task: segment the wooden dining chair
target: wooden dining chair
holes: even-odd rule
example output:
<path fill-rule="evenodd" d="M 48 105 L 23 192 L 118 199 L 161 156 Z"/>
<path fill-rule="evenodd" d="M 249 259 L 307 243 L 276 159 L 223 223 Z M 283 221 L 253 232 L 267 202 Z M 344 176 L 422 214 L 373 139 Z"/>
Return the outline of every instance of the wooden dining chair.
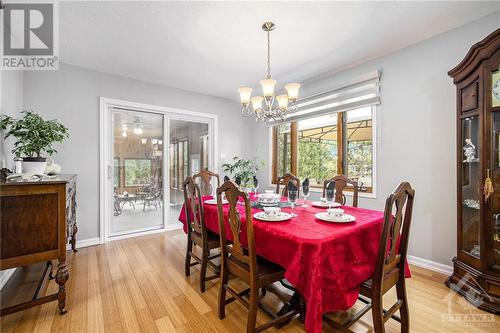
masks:
<path fill-rule="evenodd" d="M 384 221 L 381 238 L 379 243 L 378 256 L 373 277 L 363 283 L 360 292 L 359 300 L 366 304 L 362 309 L 355 314 L 345 323 L 340 325 L 328 317 L 324 317 L 325 321 L 334 327 L 344 332 L 351 332 L 348 328 L 371 309 L 372 313 L 374 329 L 375 333 L 385 333 L 385 323 L 390 317 L 401 323 L 401 332 L 409 333 L 409 312 L 406 292 L 405 277 L 405 269 L 409 235 L 412 215 L 413 203 L 415 192 L 408 182 L 402 182 L 391 195 L 387 198 L 384 213 Z M 397 301 L 386 311 L 383 306 L 383 295 L 396 286 Z M 400 316 L 394 314 L 399 310 Z"/>
<path fill-rule="evenodd" d="M 190 268 L 195 265 L 200 264 L 200 290 L 204 293 L 206 286 L 206 282 L 214 279 L 220 277 L 220 267 L 213 263 L 212 259 L 219 257 L 220 253 L 211 255 L 210 251 L 220 247 L 220 244 L 218 235 L 206 229 L 204 212 L 200 187 L 195 182 L 194 178 L 188 176 L 183 183 L 186 219 L 188 228 L 187 235 L 187 248 L 185 262 L 185 275 L 190 277 Z M 193 245 L 198 245 L 201 249 L 201 258 L 193 252 Z M 215 271 L 214 275 L 207 277 L 207 266 L 209 266 Z M 196 261 L 191 262 L 191 258 Z"/>
<path fill-rule="evenodd" d="M 194 180 L 200 179 L 200 184 L 201 194 L 204 196 L 212 195 L 213 192 L 212 179 L 215 178 L 217 183 L 217 189 L 220 185 L 220 178 L 218 174 L 208 170 L 203 170 L 193 176 Z"/>
<path fill-rule="evenodd" d="M 336 182 L 335 183 L 335 201 L 343 205 L 346 203 L 346 197 L 343 191 L 349 186 L 353 188 L 353 199 L 352 206 L 357 208 L 358 204 L 358 199 L 359 189 L 357 181 L 353 180 L 349 178 L 344 175 L 336 175 L 335 177 L 325 180 L 323 186 L 323 197 L 325 197 L 327 185 L 332 181 Z"/>
<path fill-rule="evenodd" d="M 264 304 L 260 302 L 259 291 L 266 286 L 284 279 L 285 269 L 256 255 L 254 232 L 250 203 L 248 194 L 244 192 L 232 181 L 226 181 L 217 191 L 219 229 L 221 248 L 221 279 L 218 303 L 218 314 L 220 319 L 225 318 L 225 306 L 236 300 L 240 301 L 248 310 L 247 333 L 264 331 L 269 328 L 286 322 L 299 313 L 294 308 L 279 316 L 274 314 Z M 228 278 L 230 274 L 246 283 L 249 287 L 240 293 L 228 285 Z M 256 322 L 258 307 L 262 308 L 265 312 L 274 318 L 270 321 L 256 328 Z M 246 222 L 242 224 L 241 216 L 237 209 L 238 202 L 242 198 L 245 207 L 244 216 Z M 222 200 L 222 193 L 228 202 L 228 210 L 224 212 Z M 233 239 L 230 244 L 226 237 L 226 230 L 228 226 Z M 246 244 L 242 244 L 242 228 L 246 228 Z M 227 291 L 231 297 L 226 299 Z"/>
<path fill-rule="evenodd" d="M 288 183 L 292 180 L 297 187 L 298 191 L 299 194 L 300 190 L 300 182 L 299 178 L 292 174 L 287 172 L 283 175 L 278 177 L 277 180 L 276 190 L 275 194 L 280 194 L 284 197 L 288 196 Z M 284 187 L 282 191 L 280 193 L 280 185 L 284 185 Z"/>

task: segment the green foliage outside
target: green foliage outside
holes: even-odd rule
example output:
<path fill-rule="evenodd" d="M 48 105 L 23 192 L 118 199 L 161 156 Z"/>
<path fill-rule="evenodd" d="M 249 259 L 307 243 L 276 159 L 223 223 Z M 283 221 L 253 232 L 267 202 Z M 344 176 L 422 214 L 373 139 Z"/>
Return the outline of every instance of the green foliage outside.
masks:
<path fill-rule="evenodd" d="M 298 173 L 299 179 L 304 179 L 309 176 L 311 186 L 312 185 L 322 185 L 324 180 L 330 178 L 337 173 L 337 145 L 336 141 L 325 140 L 320 142 L 304 140 L 299 140 Z"/>
<path fill-rule="evenodd" d="M 365 140 L 363 141 L 352 141 L 348 143 L 348 176 L 352 178 L 357 178 L 359 183 L 363 182 L 363 186 L 372 186 L 372 140 Z"/>
<path fill-rule="evenodd" d="M 312 185 L 322 186 L 324 180 L 332 177 L 337 174 L 337 145 L 336 141 L 328 140 L 319 141 L 299 140 L 298 173 L 299 179 L 304 179 L 309 176 L 311 186 Z M 348 168 L 347 173 L 349 177 L 357 179 L 365 186 L 372 186 L 372 143 L 369 139 L 365 141 L 351 141 L 348 143 L 347 162 Z M 282 162 L 284 151 L 284 145 L 279 143 L 279 166 L 278 171 L 280 175 L 288 171 L 290 163 L 289 157 L 287 157 L 285 166 Z"/>
<path fill-rule="evenodd" d="M 62 142 L 64 139 L 69 137 L 67 128 L 56 120 L 45 120 L 37 113 L 30 111 L 23 111 L 21 118 L 17 119 L 3 114 L 0 123 L 1 129 L 6 131 L 5 139 L 11 136 L 17 139 L 14 144 L 12 152 L 16 157 L 41 157 L 41 153 L 45 152 L 50 156 L 58 152 L 53 145 L 57 142 Z"/>
<path fill-rule="evenodd" d="M 126 159 L 124 163 L 125 163 L 125 186 L 129 186 L 146 184 L 150 182 L 151 178 L 151 160 L 147 159 Z"/>

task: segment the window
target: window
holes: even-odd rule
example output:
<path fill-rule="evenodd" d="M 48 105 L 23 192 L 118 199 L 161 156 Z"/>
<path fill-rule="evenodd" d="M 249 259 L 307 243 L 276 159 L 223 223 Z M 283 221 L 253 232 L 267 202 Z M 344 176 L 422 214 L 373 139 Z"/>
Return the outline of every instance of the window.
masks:
<path fill-rule="evenodd" d="M 201 163 L 199 171 L 200 170 L 208 170 L 209 166 L 209 142 L 208 135 L 209 134 L 200 136 L 200 155 Z"/>
<path fill-rule="evenodd" d="M 373 186 L 373 136 L 372 118 L 374 106 L 367 106 L 358 109 L 296 120 L 289 123 L 280 124 L 273 127 L 273 183 L 277 181 L 277 176 L 283 174 L 288 171 L 296 175 L 301 179 L 309 177 L 311 186 L 322 187 L 324 180 L 339 174 L 346 174 L 349 178 L 357 179 L 362 191 L 372 192 Z"/>
<path fill-rule="evenodd" d="M 152 179 L 152 168 L 150 159 L 124 159 L 125 179 L 125 186 L 136 186 L 145 185 L 151 183 Z"/>
<path fill-rule="evenodd" d="M 170 186 L 173 188 L 177 188 L 181 189 L 184 180 L 189 173 L 189 157 L 188 142 L 187 138 L 175 142 L 170 145 L 170 152 L 169 150 L 171 164 L 170 165 Z"/>

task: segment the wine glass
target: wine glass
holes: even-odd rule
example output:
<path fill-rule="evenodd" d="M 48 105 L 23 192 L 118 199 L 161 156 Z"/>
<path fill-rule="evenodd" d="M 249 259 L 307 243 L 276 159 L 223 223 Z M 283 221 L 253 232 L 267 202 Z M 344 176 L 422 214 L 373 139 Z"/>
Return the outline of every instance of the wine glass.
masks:
<path fill-rule="evenodd" d="M 304 199 L 304 203 L 303 207 L 310 207 L 307 204 L 307 198 L 310 194 L 309 189 L 309 185 L 303 185 L 302 187 L 302 191 Z"/>
<path fill-rule="evenodd" d="M 254 184 L 253 182 L 254 188 L 254 196 L 257 196 L 258 193 L 259 183 L 257 179 L 254 179 Z"/>
<path fill-rule="evenodd" d="M 333 205 L 334 197 L 334 190 L 326 190 L 325 193 L 326 200 L 328 204 L 329 208 L 331 208 L 332 203 Z"/>
<path fill-rule="evenodd" d="M 296 190 L 288 190 L 288 202 L 291 204 L 292 210 L 291 216 L 293 217 L 297 216 L 294 212 L 294 207 L 297 201 L 298 193 L 298 191 Z"/>

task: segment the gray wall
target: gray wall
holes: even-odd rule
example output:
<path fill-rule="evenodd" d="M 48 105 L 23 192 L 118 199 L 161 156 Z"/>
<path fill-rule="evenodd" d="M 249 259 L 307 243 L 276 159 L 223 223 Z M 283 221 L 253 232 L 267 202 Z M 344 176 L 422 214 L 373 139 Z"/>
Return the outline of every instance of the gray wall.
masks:
<path fill-rule="evenodd" d="M 456 134 L 455 88 L 447 72 L 461 61 L 471 46 L 499 27 L 500 11 L 483 19 L 383 57 L 350 69 L 305 82 L 301 92 L 303 96 L 327 90 L 373 70 L 381 70 L 381 105 L 378 112 L 378 137 L 377 148 L 378 194 L 376 199 L 362 198 L 359 206 L 382 210 L 387 196 L 397 185 L 400 181 L 407 180 L 415 187 L 416 193 L 409 254 L 450 265 L 456 249 L 456 152 Z M 261 147 L 260 157 L 268 161 L 269 147 L 268 130 L 263 124 L 254 125 L 254 135 L 256 146 Z M 269 176 L 265 171 L 260 177 L 269 183 Z"/>
<path fill-rule="evenodd" d="M 14 116 L 18 116 L 23 107 L 23 71 L 0 71 L 0 84 L 1 88 L 0 101 L 0 114 Z M 0 167 L 5 167 L 12 168 L 13 162 L 11 155 L 11 151 L 13 143 L 13 139 L 9 138 L 5 141 L 3 133 L 1 133 L 0 148 L 1 153 L 0 158 Z"/>
<path fill-rule="evenodd" d="M 246 147 L 240 138 L 249 136 L 251 129 L 248 125 L 248 120 L 244 120 L 239 114 L 239 104 L 235 102 L 117 76 L 110 75 L 69 65 L 61 64 L 58 71 L 26 71 L 24 78 L 24 106 L 40 113 L 43 117 L 56 118 L 69 128 L 70 138 L 59 146 L 59 152 L 54 158 L 57 163 L 62 165 L 64 173 L 78 173 L 78 209 L 79 239 L 91 239 L 99 236 L 99 96 L 202 112 L 219 114 L 219 152 L 230 156 L 234 154 L 246 156 Z"/>

